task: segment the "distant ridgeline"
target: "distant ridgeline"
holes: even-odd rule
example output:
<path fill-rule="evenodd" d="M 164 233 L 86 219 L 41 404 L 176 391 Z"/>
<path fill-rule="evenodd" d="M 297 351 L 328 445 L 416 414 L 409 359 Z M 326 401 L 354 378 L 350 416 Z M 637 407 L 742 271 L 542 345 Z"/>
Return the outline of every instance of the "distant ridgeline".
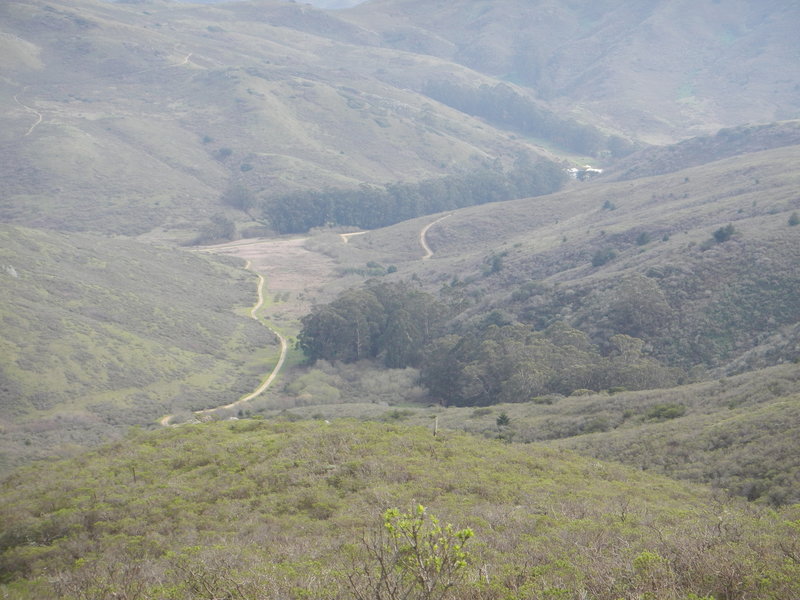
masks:
<path fill-rule="evenodd" d="M 494 86 L 483 85 L 477 88 L 444 81 L 428 81 L 422 90 L 424 94 L 431 98 L 466 114 L 484 119 L 494 125 L 526 135 L 544 139 L 562 149 L 591 156 L 611 155 L 615 157 L 626 156 L 637 148 L 621 136 L 608 135 L 593 126 L 562 118 L 551 111 L 541 108 L 532 100 L 518 93 L 505 83 Z"/>
<path fill-rule="evenodd" d="M 278 233 L 297 233 L 328 224 L 353 226 L 368 229 L 383 227 L 421 216 L 481 204 L 553 193 L 563 187 L 566 177 L 560 165 L 545 159 L 534 161 L 521 159 L 510 172 L 488 167 L 473 172 L 414 183 L 395 183 L 384 186 L 365 185 L 355 188 L 299 191 L 267 200 L 263 207 L 263 216 Z"/>

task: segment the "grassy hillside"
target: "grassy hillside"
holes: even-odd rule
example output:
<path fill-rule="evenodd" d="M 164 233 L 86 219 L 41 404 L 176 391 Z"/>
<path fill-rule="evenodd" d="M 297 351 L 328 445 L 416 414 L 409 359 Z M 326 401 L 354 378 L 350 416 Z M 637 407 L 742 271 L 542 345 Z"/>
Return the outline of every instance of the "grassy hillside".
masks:
<path fill-rule="evenodd" d="M 747 364 L 731 362 L 765 342 L 782 327 L 792 327 L 797 321 L 799 228 L 789 225 L 791 214 L 799 209 L 800 182 L 791 166 L 797 145 L 726 159 L 665 175 L 624 182 L 577 183 L 567 191 L 544 197 L 471 208 L 456 212 L 432 227 L 426 236 L 435 253 L 432 261 L 419 261 L 421 250 L 411 223 L 370 233 L 352 241 L 353 248 L 371 248 L 378 262 L 398 265 L 397 277 L 415 277 L 432 290 L 446 286 L 447 293 L 467 305 L 464 317 L 481 318 L 493 310 L 503 311 L 508 318 L 541 327 L 560 321 L 576 326 L 597 340 L 606 340 L 616 332 L 643 338 L 660 357 L 673 364 L 719 367 L 730 363 L 729 371 L 745 369 Z M 777 352 L 772 361 L 795 359 L 793 344 L 775 338 Z M 717 243 L 713 233 L 732 224 L 735 234 L 726 242 Z M 756 353 L 749 355 L 754 365 L 765 366 Z M 604 253 L 608 260 L 596 265 Z"/>
<path fill-rule="evenodd" d="M 172 239 L 185 239 L 215 212 L 224 209 L 239 222 L 251 221 L 248 215 L 225 206 L 220 197 L 232 186 L 243 186 L 259 199 L 298 190 L 417 180 L 465 171 L 492 160 L 512 161 L 518 153 L 544 152 L 526 140 L 514 139 L 458 112 L 435 105 L 411 89 L 406 77 L 423 80 L 442 69 L 468 70 L 448 63 L 378 48 L 371 34 L 311 7 L 276 0 L 202 7 L 177 4 L 140 4 L 96 2 L 35 2 L 6 2 L 0 8 L 8 66 L 0 90 L 0 101 L 5 106 L 0 144 L 0 172 L 5 186 L 0 218 L 20 224 L 70 230 L 90 230 L 135 235 L 161 227 L 170 230 Z"/>
<path fill-rule="evenodd" d="M 673 145 L 647 148 L 615 165 L 609 173 L 613 179 L 628 180 L 673 172 L 717 161 L 725 158 L 787 146 L 797 146 L 800 141 L 800 121 L 795 120 L 759 125 L 747 125 L 719 130 L 715 135 L 695 137 Z"/>
<path fill-rule="evenodd" d="M 434 438 L 429 429 L 345 422 L 292 424 L 246 420 L 166 430 L 130 438 L 77 459 L 41 464 L 19 472 L 2 484 L 0 543 L 4 592 L 19 598 L 75 598 L 116 594 L 139 598 L 256 597 L 352 598 L 372 593 L 367 575 L 375 575 L 383 543 L 381 513 L 394 506 L 404 512 L 419 504 L 446 523 L 475 532 L 463 547 L 465 563 L 450 574 L 443 598 L 626 598 L 789 598 L 798 594 L 794 514 L 780 515 L 717 500 L 705 490 L 539 446 L 506 445 L 448 432 Z M 423 559 L 438 550 L 419 544 Z M 391 577 L 405 584 L 402 568 Z"/>
<path fill-rule="evenodd" d="M 371 362 L 340 365 L 323 362 L 294 376 L 282 396 L 256 407 L 273 416 L 287 410 L 297 417 L 353 416 L 418 423 L 437 415 L 450 426 L 526 440 L 565 439 L 564 444 L 598 456 L 705 482 L 764 502 L 793 503 L 799 497 L 793 474 L 800 463 L 790 441 L 796 421 L 793 387 L 800 350 L 797 270 L 800 228 L 789 223 L 799 207 L 800 187 L 792 165 L 796 145 L 731 157 L 669 174 L 621 182 L 596 180 L 554 195 L 455 211 L 439 221 L 436 215 L 353 237 L 345 247 L 335 236 L 313 238 L 314 246 L 347 265 L 396 265 L 396 274 L 380 274 L 381 282 L 398 279 L 434 293 L 458 315 L 448 324 L 449 343 L 428 346 L 422 360 L 406 369 L 375 372 L 384 355 Z M 448 369 L 450 389 L 475 381 L 498 393 L 479 396 L 480 403 L 515 402 L 492 408 L 480 418 L 472 417 L 474 408 L 426 408 L 442 398 L 424 387 L 426 372 L 452 349 L 455 338 L 474 350 L 455 355 Z M 535 354 L 542 334 L 559 344 L 553 334 L 567 326 L 582 344 L 566 356 L 552 348 L 542 356 Z M 536 387 L 509 384 L 522 372 L 534 381 L 551 362 L 556 374 L 549 392 L 521 393 Z M 426 234 L 434 255 L 423 262 L 418 232 L 435 221 Z M 516 427 L 499 433 L 494 421 L 504 409 Z M 629 389 L 658 388 L 680 382 L 682 387 L 620 394 L 620 385 Z M 520 347 L 520 330 L 535 340 L 530 351 Z M 603 264 L 593 264 L 597 253 L 607 249 L 615 254 Z M 734 235 L 721 242 L 714 234 L 733 225 Z M 584 397 L 585 387 L 603 393 Z M 575 379 L 588 370 L 582 385 Z"/>
<path fill-rule="evenodd" d="M 253 404 L 247 409 L 269 418 L 320 419 L 353 418 L 428 427 L 435 417 L 442 427 L 507 440 L 542 443 L 673 477 L 711 485 L 716 489 L 765 504 L 790 505 L 800 501 L 800 485 L 797 478 L 800 458 L 794 439 L 798 420 L 796 390 L 800 369 L 796 364 L 772 367 L 722 379 L 660 389 L 633 391 L 614 390 L 592 393 L 585 389 L 572 395 L 548 394 L 530 400 L 479 407 L 439 406 L 426 389 L 419 385 L 418 369 L 382 369 L 364 362 L 354 365 L 319 363 L 305 371 L 295 372 L 283 390 Z M 510 418 L 510 424 L 498 427 L 497 418 L 504 413 Z"/>
<path fill-rule="evenodd" d="M 0 390 L 2 455 L 0 466 L 2 471 L 24 459 L 65 451 L 71 446 L 81 446 L 118 433 L 132 424 L 151 424 L 166 413 L 222 405 L 255 388 L 271 365 L 278 348 L 272 334 L 248 317 L 248 309 L 256 299 L 256 279 L 238 263 L 153 247 L 121 239 L 47 233 L 4 225 L 0 230 L 0 279 L 0 300 L 2 373 Z"/>

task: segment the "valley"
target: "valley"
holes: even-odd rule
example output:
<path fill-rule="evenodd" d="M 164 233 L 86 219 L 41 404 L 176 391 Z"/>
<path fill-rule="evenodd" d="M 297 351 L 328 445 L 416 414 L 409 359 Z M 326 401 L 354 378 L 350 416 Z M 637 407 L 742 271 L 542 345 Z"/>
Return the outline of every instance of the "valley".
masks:
<path fill-rule="evenodd" d="M 633 2 L 322 0 L 309 4 L 284 0 L 202 1 L 9 0 L 0 9 L 0 597 L 24 600 L 155 599 L 500 600 L 772 600 L 800 597 L 800 450 L 796 443 L 800 414 L 800 82 L 796 65 L 800 12 L 794 2 Z"/>

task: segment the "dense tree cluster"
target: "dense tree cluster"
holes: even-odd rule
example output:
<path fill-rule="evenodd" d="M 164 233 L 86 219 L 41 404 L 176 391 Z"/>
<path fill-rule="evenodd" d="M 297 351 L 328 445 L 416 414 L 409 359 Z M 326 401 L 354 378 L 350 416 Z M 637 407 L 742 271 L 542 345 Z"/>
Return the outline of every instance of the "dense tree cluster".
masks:
<path fill-rule="evenodd" d="M 551 161 L 520 159 L 513 170 L 506 172 L 500 169 L 484 168 L 470 173 L 428 180 L 417 183 L 395 183 L 384 186 L 364 185 L 357 188 L 300 191 L 268 200 L 263 207 L 263 215 L 278 233 L 297 233 L 328 224 L 355 226 L 366 229 L 378 228 L 421 216 L 474 205 L 551 193 L 558 190 L 564 183 L 565 177 L 560 167 Z"/>
<path fill-rule="evenodd" d="M 544 331 L 534 331 L 528 326 L 519 324 L 497 325 L 474 329 L 465 335 L 451 335 L 439 338 L 426 350 L 427 359 L 421 370 L 422 381 L 432 394 L 444 404 L 466 406 L 528 401 L 538 396 L 552 393 L 569 394 L 582 389 L 600 390 L 615 387 L 642 389 L 675 383 L 675 372 L 643 354 L 642 340 L 622 334 L 612 336 L 612 351 L 606 355 L 582 332 L 558 322 Z"/>
<path fill-rule="evenodd" d="M 420 367 L 422 383 L 441 404 L 465 406 L 527 401 L 537 396 L 550 393 L 568 394 L 579 389 L 602 389 L 621 386 L 630 389 L 642 389 L 675 383 L 675 372 L 643 354 L 643 341 L 625 334 L 613 335 L 605 353 L 582 332 L 558 322 L 543 331 L 536 331 L 528 325 L 489 319 L 456 330 L 444 324 L 449 312 L 430 295 L 398 284 L 374 284 L 365 288 L 348 290 L 330 304 L 319 306 L 304 318 L 298 344 L 311 361 L 321 359 L 346 362 L 378 358 L 388 367 L 399 368 L 410 366 Z"/>
<path fill-rule="evenodd" d="M 234 222 L 223 214 L 219 213 L 212 216 L 206 224 L 202 226 L 198 234 L 189 244 L 199 245 L 230 241 L 235 237 L 236 229 Z"/>
<path fill-rule="evenodd" d="M 396 368 L 418 365 L 422 358 L 422 350 L 426 343 L 437 334 L 443 320 L 445 308 L 428 294 L 400 284 L 381 284 L 371 284 L 365 288 L 348 290 L 331 303 L 317 307 L 302 320 L 302 330 L 298 337 L 298 345 L 312 362 L 319 359 L 353 362 L 358 360 L 380 358 L 387 367 Z"/>
<path fill-rule="evenodd" d="M 593 126 L 562 118 L 551 111 L 542 108 L 531 99 L 517 92 L 509 86 L 502 83 L 494 86 L 484 85 L 476 88 L 442 80 L 428 81 L 423 90 L 426 95 L 451 107 L 470 115 L 482 118 L 491 123 L 526 135 L 543 138 L 566 150 L 594 156 L 607 152 L 614 156 L 624 156 L 633 151 L 635 146 L 619 136 L 607 136 Z"/>

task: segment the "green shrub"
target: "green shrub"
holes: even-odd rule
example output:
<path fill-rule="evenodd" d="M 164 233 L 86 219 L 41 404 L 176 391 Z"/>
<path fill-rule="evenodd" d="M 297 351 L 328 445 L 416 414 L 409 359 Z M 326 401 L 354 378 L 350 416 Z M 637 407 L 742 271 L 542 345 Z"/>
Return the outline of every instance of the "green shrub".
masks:
<path fill-rule="evenodd" d="M 736 232 L 735 227 L 731 224 L 716 230 L 713 235 L 714 239 L 717 243 L 723 243 L 729 240 Z"/>
<path fill-rule="evenodd" d="M 616 258 L 616 250 L 609 248 L 602 248 L 595 253 L 592 259 L 592 266 L 596 267 L 601 266 Z"/>
<path fill-rule="evenodd" d="M 686 412 L 686 408 L 683 404 L 677 403 L 665 403 L 661 404 L 656 404 L 647 411 L 646 416 L 648 419 L 662 421 L 677 418 L 683 416 Z"/>

